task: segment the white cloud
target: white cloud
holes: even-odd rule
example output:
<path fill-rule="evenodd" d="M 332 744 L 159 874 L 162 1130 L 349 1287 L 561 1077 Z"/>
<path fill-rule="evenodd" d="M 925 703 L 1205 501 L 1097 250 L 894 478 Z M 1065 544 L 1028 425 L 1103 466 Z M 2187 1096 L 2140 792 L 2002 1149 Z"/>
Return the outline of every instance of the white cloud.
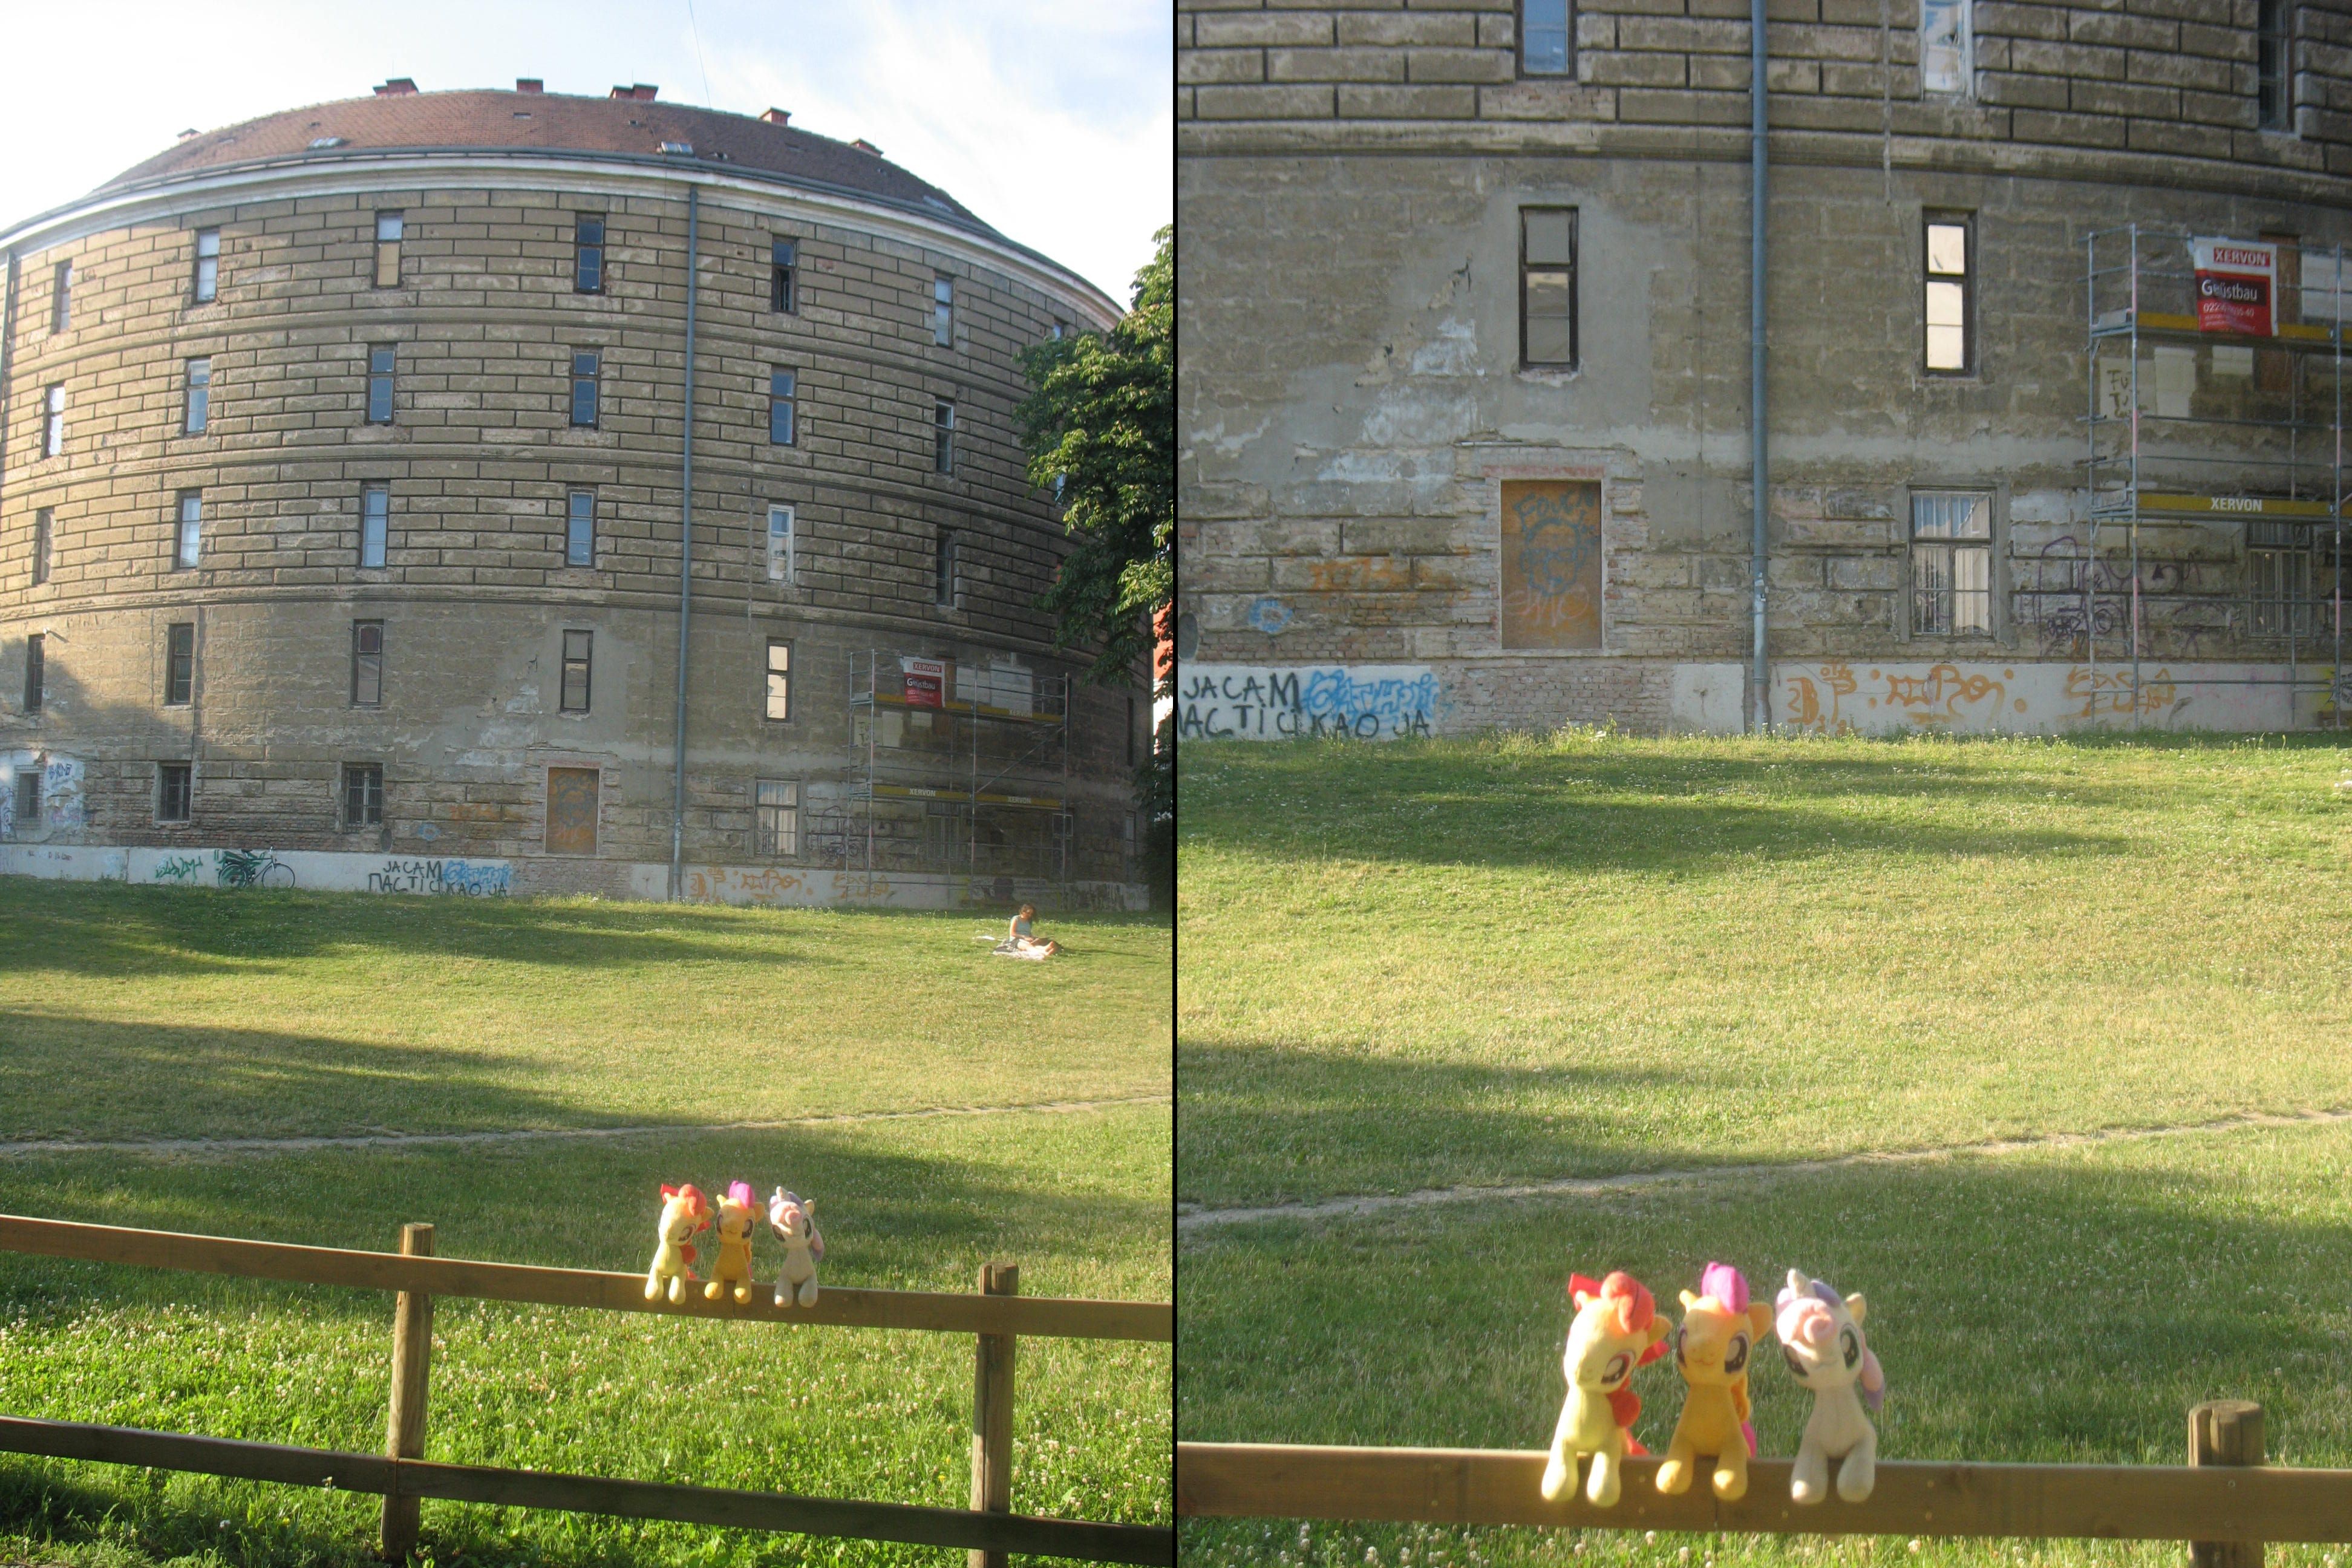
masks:
<path fill-rule="evenodd" d="M 6 7 L 11 57 L 20 68 L 0 106 L 0 226 L 65 203 L 171 145 L 182 128 L 211 129 L 301 104 L 362 95 L 388 76 L 412 76 L 425 89 L 509 85 L 516 76 L 543 77 L 550 91 L 601 94 L 615 82 L 657 81 L 665 97 L 754 115 L 772 104 L 794 111 L 794 125 L 845 140 L 862 136 L 1013 237 L 1075 268 L 1123 304 L 1155 230 L 1172 216 L 1172 40 L 1165 0 L 869 0 L 858 5 L 762 0 L 692 0 L 702 47 L 697 51 L 685 0 L 418 0 L 385 8 L 310 0 L 209 0 L 200 26 L 183 5 L 155 0 L 95 0 L 95 4 Z"/>

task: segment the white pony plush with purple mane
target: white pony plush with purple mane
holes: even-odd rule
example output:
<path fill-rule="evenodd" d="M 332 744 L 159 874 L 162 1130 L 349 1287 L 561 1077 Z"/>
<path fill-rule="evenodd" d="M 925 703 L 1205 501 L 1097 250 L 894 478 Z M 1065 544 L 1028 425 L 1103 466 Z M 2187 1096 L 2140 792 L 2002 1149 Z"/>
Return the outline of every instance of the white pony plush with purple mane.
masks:
<path fill-rule="evenodd" d="M 1791 1470 L 1790 1497 L 1798 1504 L 1821 1503 L 1828 1492 L 1828 1461 L 1841 1458 L 1835 1488 L 1843 1500 L 1858 1503 L 1869 1498 L 1874 1485 L 1875 1431 L 1863 1406 L 1875 1415 L 1884 1400 L 1884 1374 L 1862 1331 L 1867 1304 L 1859 1293 L 1841 1299 L 1832 1286 L 1792 1269 L 1776 1300 L 1775 1331 L 1791 1372 L 1816 1397 Z"/>

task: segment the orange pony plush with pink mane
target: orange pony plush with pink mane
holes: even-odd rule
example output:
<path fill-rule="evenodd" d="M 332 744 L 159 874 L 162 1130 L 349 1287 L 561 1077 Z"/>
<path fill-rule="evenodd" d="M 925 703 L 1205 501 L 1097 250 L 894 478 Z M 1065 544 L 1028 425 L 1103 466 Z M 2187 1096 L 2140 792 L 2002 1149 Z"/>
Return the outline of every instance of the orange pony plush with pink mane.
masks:
<path fill-rule="evenodd" d="M 1757 1448 L 1750 1419 L 1749 1367 L 1753 1350 L 1773 1326 L 1773 1309 L 1751 1298 L 1743 1275 L 1733 1266 L 1711 1261 L 1703 1272 L 1701 1293 L 1680 1292 L 1686 1317 L 1674 1338 L 1676 1363 L 1688 1386 L 1685 1403 L 1655 1479 L 1659 1492 L 1675 1496 L 1690 1488 L 1698 1458 L 1714 1458 L 1711 1486 L 1717 1498 L 1737 1501 L 1747 1490 L 1748 1460 Z"/>
<path fill-rule="evenodd" d="M 1571 1276 L 1568 1293 L 1578 1312 L 1568 1336 L 1562 1364 L 1570 1389 L 1555 1431 L 1539 1490 L 1545 1501 L 1558 1500 L 1574 1482 L 1578 1459 L 1593 1456 L 1585 1495 L 1594 1506 L 1612 1507 L 1620 1497 L 1622 1458 L 1644 1451 L 1630 1432 L 1642 1403 L 1628 1385 L 1633 1370 L 1663 1355 L 1669 1324 L 1655 1312 L 1652 1293 L 1628 1274 L 1617 1270 L 1600 1282 L 1581 1275 Z"/>
<path fill-rule="evenodd" d="M 667 1285 L 667 1299 L 673 1305 L 684 1301 L 687 1285 L 698 1279 L 690 1268 L 698 1254 L 688 1238 L 709 1226 L 709 1206 L 703 1194 L 690 1184 L 677 1188 L 664 1184 L 660 1190 L 664 1203 L 657 1226 L 658 1244 L 647 1279 L 645 1295 L 647 1301 L 660 1300 Z"/>
<path fill-rule="evenodd" d="M 730 1292 L 737 1305 L 748 1303 L 751 1295 L 751 1242 L 759 1216 L 753 1190 L 747 1182 L 735 1181 L 717 1205 L 718 1257 L 703 1295 L 713 1301 Z"/>

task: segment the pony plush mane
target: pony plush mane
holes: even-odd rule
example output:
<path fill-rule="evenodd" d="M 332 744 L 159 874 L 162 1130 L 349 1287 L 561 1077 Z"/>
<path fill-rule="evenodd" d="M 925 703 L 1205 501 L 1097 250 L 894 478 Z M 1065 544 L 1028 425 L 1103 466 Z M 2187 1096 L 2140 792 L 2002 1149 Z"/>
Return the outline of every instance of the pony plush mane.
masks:
<path fill-rule="evenodd" d="M 1701 1297 L 1713 1299 L 1722 1309 L 1734 1315 L 1744 1314 L 1749 1303 L 1749 1291 L 1743 1275 L 1735 1266 L 1711 1261 L 1702 1273 Z"/>
<path fill-rule="evenodd" d="M 1645 1331 L 1655 1316 L 1654 1299 L 1651 1291 L 1628 1273 L 1614 1270 L 1600 1282 L 1580 1274 L 1572 1274 L 1567 1289 L 1572 1304 L 1579 1295 L 1600 1298 L 1606 1314 L 1615 1317 L 1617 1336 L 1630 1338 Z M 1646 1364 L 1666 1353 L 1667 1345 L 1664 1340 L 1644 1349 L 1635 1364 Z"/>

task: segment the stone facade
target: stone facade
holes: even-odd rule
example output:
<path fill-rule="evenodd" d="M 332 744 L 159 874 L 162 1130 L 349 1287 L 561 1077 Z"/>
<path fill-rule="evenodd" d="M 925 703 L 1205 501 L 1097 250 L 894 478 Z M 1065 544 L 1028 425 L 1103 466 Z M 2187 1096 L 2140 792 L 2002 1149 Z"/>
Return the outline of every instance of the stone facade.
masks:
<path fill-rule="evenodd" d="M 1580 0 L 1567 75 L 1523 75 L 1508 0 L 1339 7 L 1180 0 L 1181 657 L 1212 679 L 1182 682 L 1186 733 L 1234 732 L 1250 671 L 1318 674 L 1298 690 L 1356 691 L 1354 733 L 1604 721 L 1646 730 L 1742 726 L 1750 614 L 1748 20 L 1748 0 Z M 2158 517 L 2088 529 L 2086 237 L 2114 227 L 2292 240 L 2281 320 L 2331 318 L 2337 292 L 2318 287 L 2352 224 L 2352 12 L 2315 4 L 2284 5 L 2283 125 L 2263 128 L 2255 0 L 1974 1 L 1967 91 L 1923 91 L 1919 0 L 1771 0 L 1768 622 L 1773 722 L 1904 730 L 2149 722 L 2231 727 L 2334 721 L 2330 531 L 2304 528 L 2299 565 L 2256 555 L 2277 542 L 2229 517 Z M 2218 422 L 2284 406 L 2307 422 L 2335 399 L 2334 350 L 2216 347 L 2138 340 L 2141 409 L 2207 420 L 2163 427 L 2174 458 L 2208 459 L 2207 490 L 2324 498 L 2329 465 L 2264 468 L 2274 437 L 2233 435 Z M 1516 497 L 1591 508 L 1590 628 L 1548 638 L 1525 633 Z M 1529 369 L 1521 357 L 1522 217 L 1543 208 L 1575 212 L 1576 364 Z M 1967 495 L 1990 524 L 1986 624 L 1947 633 L 1922 597 L 1921 497 Z M 1970 365 L 1946 375 L 1922 361 L 1928 219 L 1969 226 Z M 2303 571 L 2301 612 L 2259 603 L 2263 573 Z M 2177 411 L 2152 392 L 2165 354 L 2185 354 Z M 1266 733 L 1323 729 L 1310 702 Z M 1433 680 L 1399 720 L 1371 691 L 1410 692 Z M 2140 678 L 2113 686 L 2132 648 L 2135 582 Z M 2134 338 L 2104 351 L 2127 378 Z M 1333 673 L 1374 667 L 1387 687 Z"/>
<path fill-rule="evenodd" d="M 1133 878 L 1132 757 L 1149 721 L 1128 694 L 1085 685 L 1034 605 L 1065 548 L 1052 499 L 1027 484 L 1012 411 L 1025 392 L 1016 353 L 1057 330 L 1106 326 L 1116 308 L 1079 279 L 979 226 L 706 163 L 662 170 L 494 152 L 433 169 L 392 151 L 376 159 L 184 174 L 38 219 L 6 235 L 6 328 L 0 360 L 0 762 L 14 774 L 72 762 L 79 805 L 8 824 L 16 845 L 214 847 L 502 859 L 517 890 L 645 891 L 638 868 L 669 861 L 678 622 L 688 185 L 698 186 L 691 631 L 684 859 L 710 883 L 723 867 L 864 868 L 867 735 L 852 689 L 899 693 L 899 654 L 949 660 L 951 705 L 990 667 L 1022 670 L 1041 711 L 1069 690 L 1066 726 L 959 720 L 966 787 L 1063 799 L 1066 812 L 983 809 L 980 836 L 949 861 L 937 804 L 884 803 L 877 871 L 964 876 L 987 897 L 1005 879 L 1091 884 L 1093 899 L 1124 902 Z M 552 853 L 547 816 L 552 769 L 596 775 L 589 839 Z M 799 847 L 764 855 L 754 839 L 754 780 L 796 784 Z M 354 702 L 354 622 L 383 624 L 381 702 Z M 566 632 L 592 632 L 587 710 L 562 710 Z M 574 289 L 575 222 L 604 220 L 604 289 Z M 341 784 L 352 765 L 383 768 L 382 823 L 352 822 Z M 194 765 L 188 821 L 159 821 L 159 763 Z M 567 512 L 575 491 L 593 494 L 593 563 L 567 564 Z M 402 214 L 398 283 L 374 285 L 376 215 Z M 362 497 L 373 486 L 389 496 L 382 564 L 362 563 Z M 573 355 L 598 354 L 594 426 L 572 424 Z M 771 309 L 772 246 L 796 244 L 796 310 Z M 793 374 L 794 441 L 770 441 L 771 374 Z M 168 689 L 171 626 L 191 626 L 195 659 L 184 701 Z M 790 717 L 767 717 L 770 642 L 790 646 Z M 371 351 L 392 348 L 391 419 L 369 422 Z M 217 298 L 194 300 L 196 234 L 219 233 Z M 789 580 L 772 573 L 768 511 L 793 508 Z M 209 360 L 208 418 L 186 434 L 187 362 Z M 176 563 L 181 497 L 201 498 L 195 564 Z M 953 472 L 937 472 L 937 405 L 954 404 Z M 953 279 L 952 343 L 934 342 L 934 285 Z M 63 387 L 62 449 L 47 456 L 50 387 Z M 27 648 L 41 638 L 39 706 L 27 711 Z M 950 603 L 939 602 L 942 536 L 952 538 Z M 61 331 L 53 294 L 68 262 L 71 294 Z"/>

